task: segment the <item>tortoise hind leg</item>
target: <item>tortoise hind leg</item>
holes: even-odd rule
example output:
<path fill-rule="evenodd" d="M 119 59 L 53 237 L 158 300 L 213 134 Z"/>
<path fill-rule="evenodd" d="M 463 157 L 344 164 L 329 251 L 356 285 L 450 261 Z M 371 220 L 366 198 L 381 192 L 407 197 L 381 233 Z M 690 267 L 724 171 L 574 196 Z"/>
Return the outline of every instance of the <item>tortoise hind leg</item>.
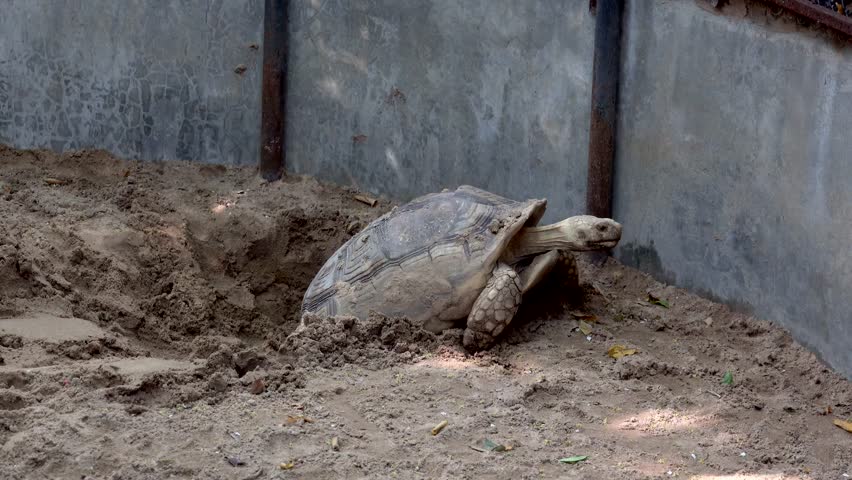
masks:
<path fill-rule="evenodd" d="M 464 333 L 463 344 L 468 350 L 475 351 L 485 349 L 493 345 L 495 337 L 499 335 L 511 321 L 517 311 L 521 301 L 521 279 L 513 268 L 500 262 L 494 269 L 486 286 L 475 301 L 467 320 L 467 327 Z"/>

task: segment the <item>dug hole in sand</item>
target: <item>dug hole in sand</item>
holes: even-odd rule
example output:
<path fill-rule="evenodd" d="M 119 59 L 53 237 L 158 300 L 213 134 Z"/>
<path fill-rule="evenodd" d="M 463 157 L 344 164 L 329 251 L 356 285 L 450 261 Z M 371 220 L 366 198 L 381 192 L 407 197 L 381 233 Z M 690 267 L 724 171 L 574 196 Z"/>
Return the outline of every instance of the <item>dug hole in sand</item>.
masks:
<path fill-rule="evenodd" d="M 372 207 L 354 198 L 359 192 L 295 176 L 267 185 L 252 170 L 186 163 L 128 163 L 96 150 L 57 155 L 44 151 L 0 149 L 0 478 L 150 479 L 383 478 L 541 478 L 840 479 L 852 472 L 852 435 L 833 423 L 852 416 L 851 384 L 825 367 L 780 329 L 649 278 L 610 259 L 604 266 L 581 263 L 583 290 L 572 294 L 547 284 L 525 300 L 520 314 L 495 348 L 471 357 L 461 346 L 461 329 L 433 336 L 403 319 L 310 318 L 304 332 L 291 339 L 304 290 L 327 257 L 355 232 L 393 206 L 384 200 Z"/>

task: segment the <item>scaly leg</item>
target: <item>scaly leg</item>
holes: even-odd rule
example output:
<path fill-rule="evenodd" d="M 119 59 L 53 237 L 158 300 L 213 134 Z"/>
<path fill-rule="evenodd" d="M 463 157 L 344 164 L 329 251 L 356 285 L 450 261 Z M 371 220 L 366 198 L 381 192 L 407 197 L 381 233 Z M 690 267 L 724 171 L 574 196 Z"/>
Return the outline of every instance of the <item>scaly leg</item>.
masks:
<path fill-rule="evenodd" d="M 511 321 L 517 311 L 521 301 L 521 279 L 513 268 L 503 263 L 499 263 L 492 272 L 492 276 L 472 307 L 467 320 L 467 327 L 464 333 L 463 343 L 468 350 L 475 351 L 485 349 L 493 345 L 495 337 L 499 335 Z"/>

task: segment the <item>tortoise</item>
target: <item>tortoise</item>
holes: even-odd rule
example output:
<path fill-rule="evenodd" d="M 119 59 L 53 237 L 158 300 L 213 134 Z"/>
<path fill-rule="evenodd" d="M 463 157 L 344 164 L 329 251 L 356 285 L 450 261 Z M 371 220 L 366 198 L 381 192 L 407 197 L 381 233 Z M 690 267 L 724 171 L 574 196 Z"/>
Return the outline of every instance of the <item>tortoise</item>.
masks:
<path fill-rule="evenodd" d="M 404 317 L 434 333 L 466 324 L 462 343 L 470 351 L 487 349 L 512 320 L 525 294 L 556 269 L 569 284 L 578 285 L 576 262 L 572 251 L 587 251 L 613 248 L 621 238 L 621 225 L 611 219 L 585 215 L 572 216 L 554 224 L 537 226 L 547 206 L 544 199 L 516 201 L 467 185 L 462 185 L 455 190 L 426 194 L 383 215 L 352 237 L 329 258 L 312 281 L 304 295 L 300 331 L 304 326 L 306 312 L 326 316 L 347 316 L 365 319 L 372 311 L 391 317 Z"/>

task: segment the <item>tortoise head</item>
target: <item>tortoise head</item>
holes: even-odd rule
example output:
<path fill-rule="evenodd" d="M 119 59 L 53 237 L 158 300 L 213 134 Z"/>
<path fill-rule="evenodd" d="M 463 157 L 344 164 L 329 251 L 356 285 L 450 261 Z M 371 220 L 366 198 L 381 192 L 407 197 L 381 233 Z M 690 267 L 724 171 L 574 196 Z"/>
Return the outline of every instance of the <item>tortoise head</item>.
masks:
<path fill-rule="evenodd" d="M 603 218 L 587 215 L 580 215 L 571 217 L 553 224 L 522 229 L 513 245 L 514 256 L 521 257 L 538 254 L 557 249 L 576 251 L 585 251 L 610 249 L 616 246 L 621 237 L 622 229 L 620 224 L 609 218 Z"/>
<path fill-rule="evenodd" d="M 569 250 L 583 251 L 607 249 L 614 248 L 620 240 L 622 232 L 622 225 L 609 218 L 601 218 L 589 215 L 572 216 L 554 225 L 559 225 L 558 230 L 565 240 L 570 243 Z"/>

